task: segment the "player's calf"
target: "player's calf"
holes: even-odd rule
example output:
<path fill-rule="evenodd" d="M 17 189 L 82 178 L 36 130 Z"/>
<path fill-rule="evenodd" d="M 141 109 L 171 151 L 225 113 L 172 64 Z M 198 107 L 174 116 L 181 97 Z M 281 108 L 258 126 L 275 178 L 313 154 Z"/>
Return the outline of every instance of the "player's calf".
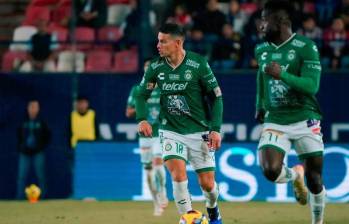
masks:
<path fill-rule="evenodd" d="M 308 192 L 307 188 L 305 184 L 304 177 L 304 167 L 301 165 L 297 165 L 293 167 L 293 170 L 297 175 L 294 181 L 293 180 L 293 185 L 295 197 L 298 203 L 302 205 L 303 205 L 307 204 Z"/>

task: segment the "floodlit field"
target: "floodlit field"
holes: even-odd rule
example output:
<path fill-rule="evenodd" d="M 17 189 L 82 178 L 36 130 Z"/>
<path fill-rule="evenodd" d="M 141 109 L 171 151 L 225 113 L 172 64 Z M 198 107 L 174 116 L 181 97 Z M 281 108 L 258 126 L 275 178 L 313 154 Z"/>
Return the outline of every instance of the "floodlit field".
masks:
<path fill-rule="evenodd" d="M 10 201 L 0 201 L 0 223 L 5 224 L 110 224 L 177 224 L 179 217 L 177 213 L 173 202 L 172 201 L 162 217 L 152 217 L 152 204 L 149 202 L 112 202 L 108 201 L 102 202 L 90 202 L 66 200 L 51 200 L 49 201 L 41 201 L 36 204 L 30 204 L 26 202 Z M 260 202 L 236 203 L 222 202 L 221 205 L 222 214 L 224 218 L 224 224 L 233 224 L 237 223 L 246 224 L 250 223 L 281 224 L 310 224 L 310 219 L 308 207 L 300 206 L 296 204 L 281 204 Z M 326 220 L 326 224 L 349 224 L 349 204 L 329 204 L 327 207 Z M 203 211 L 203 203 L 195 203 L 194 207 Z"/>

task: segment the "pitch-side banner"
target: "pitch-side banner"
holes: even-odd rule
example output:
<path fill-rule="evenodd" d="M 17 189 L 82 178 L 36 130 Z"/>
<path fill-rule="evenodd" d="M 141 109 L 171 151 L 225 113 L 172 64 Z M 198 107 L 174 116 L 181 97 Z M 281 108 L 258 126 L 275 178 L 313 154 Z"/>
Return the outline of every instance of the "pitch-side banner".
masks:
<path fill-rule="evenodd" d="M 103 143 L 79 143 L 76 152 L 76 162 L 74 184 L 74 195 L 76 199 L 91 198 L 99 200 L 150 200 L 151 198 L 149 191 L 146 184 L 145 173 L 141 165 L 139 157 L 139 149 L 136 143 L 111 143 L 105 142 Z M 215 154 L 217 169 L 216 176 L 220 191 L 220 199 L 227 201 L 248 201 L 252 200 L 276 202 L 294 202 L 294 198 L 291 184 L 280 184 L 278 185 L 268 182 L 263 176 L 259 165 L 258 154 L 256 150 L 257 145 L 253 143 L 246 144 L 223 144 L 222 148 Z M 325 151 L 324 174 L 324 180 L 327 191 L 327 196 L 330 202 L 349 202 L 349 144 L 327 144 Z M 188 172 L 190 192 L 193 200 L 204 200 L 202 193 L 198 184 L 195 171 L 188 164 L 187 168 Z M 296 154 L 293 152 L 286 158 L 285 163 L 291 166 L 299 162 Z M 167 172 L 167 185 L 168 195 L 172 198 L 171 180 Z"/>

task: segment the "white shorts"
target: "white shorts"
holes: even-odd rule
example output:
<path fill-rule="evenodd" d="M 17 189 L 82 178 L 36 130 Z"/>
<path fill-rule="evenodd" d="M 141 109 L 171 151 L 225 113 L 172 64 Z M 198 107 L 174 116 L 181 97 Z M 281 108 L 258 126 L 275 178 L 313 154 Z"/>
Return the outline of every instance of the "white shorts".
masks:
<path fill-rule="evenodd" d="M 316 120 L 308 120 L 286 125 L 282 125 L 271 123 L 266 123 L 263 125 L 263 129 L 261 137 L 259 143 L 258 148 L 261 149 L 271 148 L 275 149 L 284 153 L 288 153 L 291 149 L 293 143 L 299 158 L 303 160 L 309 157 L 322 155 L 324 150 L 324 145 L 323 143 L 321 130 L 320 121 Z"/>
<path fill-rule="evenodd" d="M 191 134 L 184 135 L 176 133 L 171 131 L 165 130 L 159 130 L 160 137 L 160 141 L 162 145 L 162 149 L 163 157 L 164 161 L 171 159 L 181 159 L 189 163 L 197 173 L 206 172 L 215 170 L 215 159 L 214 152 L 210 151 L 207 145 L 207 142 L 204 141 L 202 137 L 203 134 L 208 134 L 208 132 L 203 132 Z"/>
<path fill-rule="evenodd" d="M 140 138 L 139 139 L 139 146 L 141 149 L 141 154 L 140 152 L 141 157 L 141 161 L 144 165 L 146 167 L 151 167 L 152 162 L 153 158 L 160 157 L 161 159 L 162 155 L 161 146 L 159 137 L 147 138 L 142 137 Z"/>

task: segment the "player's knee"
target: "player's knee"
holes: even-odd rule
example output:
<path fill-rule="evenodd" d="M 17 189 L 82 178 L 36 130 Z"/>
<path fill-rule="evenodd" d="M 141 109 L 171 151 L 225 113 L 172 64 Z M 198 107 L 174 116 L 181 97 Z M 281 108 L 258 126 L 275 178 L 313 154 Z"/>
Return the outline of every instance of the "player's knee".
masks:
<path fill-rule="evenodd" d="M 161 157 L 157 157 L 153 159 L 153 164 L 154 166 L 158 166 L 163 165 L 163 159 Z"/>
<path fill-rule="evenodd" d="M 323 187 L 323 184 L 321 174 L 316 172 L 310 171 L 306 171 L 305 174 L 307 182 L 307 186 L 311 193 L 312 192 L 313 194 L 317 194 L 321 192 Z"/>
<path fill-rule="evenodd" d="M 187 180 L 187 178 L 186 173 L 175 171 L 173 171 L 171 172 L 172 180 L 176 182 L 181 182 Z"/>
<path fill-rule="evenodd" d="M 215 182 L 213 178 L 200 178 L 199 182 L 202 189 L 207 192 L 211 192 L 214 188 L 215 184 Z"/>
<path fill-rule="evenodd" d="M 266 178 L 270 181 L 275 182 L 280 174 L 281 170 L 282 167 L 277 166 L 277 165 L 268 164 L 263 166 L 263 173 Z"/>
<path fill-rule="evenodd" d="M 209 192 L 211 192 L 214 188 L 214 182 L 213 181 L 211 182 L 206 182 L 201 185 L 201 187 L 204 191 Z"/>

